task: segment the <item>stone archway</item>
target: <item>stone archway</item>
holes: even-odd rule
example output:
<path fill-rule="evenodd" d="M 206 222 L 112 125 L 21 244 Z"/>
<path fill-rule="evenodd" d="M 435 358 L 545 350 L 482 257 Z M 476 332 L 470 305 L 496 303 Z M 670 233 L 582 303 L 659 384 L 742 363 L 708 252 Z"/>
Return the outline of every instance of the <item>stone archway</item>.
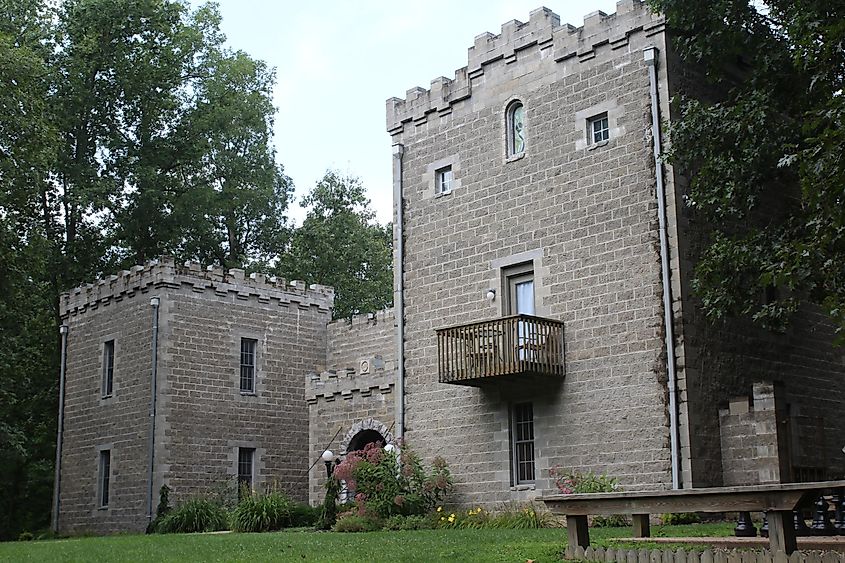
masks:
<path fill-rule="evenodd" d="M 343 454 L 353 451 L 361 449 L 369 443 L 373 442 L 380 441 L 385 445 L 393 443 L 394 439 L 387 426 L 377 419 L 370 418 L 354 423 L 340 443 L 340 449 Z"/>

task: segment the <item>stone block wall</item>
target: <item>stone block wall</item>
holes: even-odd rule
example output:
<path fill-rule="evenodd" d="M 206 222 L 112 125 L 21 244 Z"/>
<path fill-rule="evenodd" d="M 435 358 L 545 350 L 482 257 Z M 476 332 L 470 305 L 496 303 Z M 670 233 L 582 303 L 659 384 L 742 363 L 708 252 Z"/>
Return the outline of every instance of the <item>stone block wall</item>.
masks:
<path fill-rule="evenodd" d="M 731 400 L 728 408 L 719 411 L 723 473 L 723 484 L 727 486 L 752 485 L 781 482 L 779 442 L 779 421 L 784 415 L 777 412 L 775 396 L 775 387 L 770 384 L 758 383 L 753 385 L 753 392 L 751 396 L 736 397 Z"/>
<path fill-rule="evenodd" d="M 682 421 L 683 482 L 685 486 L 707 487 L 723 485 L 719 417 L 719 408 L 738 395 L 748 393 L 755 382 L 764 381 L 779 383 L 779 396 L 789 413 L 788 451 L 782 452 L 797 469 L 782 472 L 782 481 L 803 480 L 804 467 L 817 476 L 844 476 L 845 419 L 839 414 L 845 401 L 845 349 L 834 345 L 835 327 L 819 307 L 802 304 L 784 332 L 766 331 L 745 318 L 714 320 L 705 317 L 691 287 L 695 266 L 709 239 L 710 227 L 701 217 L 683 207 L 683 200 L 688 191 L 687 171 L 668 168 L 668 178 L 674 187 L 674 200 L 677 237 L 677 267 L 679 274 L 673 281 L 675 325 L 679 372 L 679 387 Z M 686 65 L 670 52 L 667 67 L 671 96 L 686 95 L 711 100 L 718 99 L 720 86 L 708 85 L 695 65 Z M 756 220 L 770 221 L 790 199 L 785 192 L 781 201 L 771 198 L 761 203 Z M 760 294 L 761 306 L 766 297 Z"/>
<path fill-rule="evenodd" d="M 247 278 L 242 270 L 202 269 L 196 263 L 176 265 L 172 260 L 164 259 L 82 287 L 62 297 L 61 313 L 68 327 L 67 386 L 60 517 L 61 532 L 141 531 L 146 527 L 149 453 L 152 351 L 152 296 L 160 299 L 155 434 L 154 500 L 162 483 L 171 486 L 173 503 L 193 495 L 211 493 L 236 476 L 237 447 L 255 448 L 255 487 L 272 486 L 281 488 L 297 500 L 307 501 L 308 422 L 303 383 L 306 372 L 326 363 L 326 325 L 330 318 L 333 290 L 320 286 L 292 285 L 256 274 Z M 256 393 L 240 393 L 239 381 L 241 337 L 257 339 Z M 100 399 L 102 341 L 115 339 L 114 396 Z M 98 448 L 111 450 L 110 502 L 107 509 L 97 509 Z"/>
<path fill-rule="evenodd" d="M 405 284 L 406 438 L 427 457 L 443 454 L 455 474 L 459 502 L 486 505 L 529 498 L 549 488 L 548 469 L 554 465 L 610 473 L 629 490 L 670 487 L 669 440 L 655 187 L 652 150 L 648 71 L 641 51 L 647 46 L 663 47 L 663 20 L 635 1 L 624 1 L 615 15 L 592 14 L 581 28 L 559 25 L 555 15 L 544 9 L 532 12 L 528 23 L 510 22 L 499 36 L 480 35 L 470 53 L 469 67 L 458 71 L 454 81 L 437 79 L 429 90 L 411 89 L 406 100 L 388 100 L 388 127 L 393 143 L 403 145 L 402 170 L 405 258 L 402 268 Z M 503 268 L 528 261 L 534 264 L 537 315 L 564 322 L 566 378 L 556 382 L 503 384 L 493 381 L 475 389 L 438 383 L 436 328 L 502 317 Z M 509 407 L 521 401 L 533 402 L 537 480 L 533 487 L 511 485 Z M 516 98 L 525 105 L 526 149 L 522 156 L 506 156 L 505 107 Z M 606 111 L 611 121 L 610 139 L 605 145 L 586 142 L 586 118 Z M 434 194 L 434 170 L 450 164 L 456 185 L 450 194 Z M 493 303 L 484 298 L 489 287 L 498 290 Z"/>
<path fill-rule="evenodd" d="M 142 531 L 146 525 L 150 381 L 151 367 L 152 309 L 149 303 L 150 288 L 135 288 L 78 305 L 69 305 L 74 298 L 79 303 L 79 292 L 62 299 L 62 319 L 68 327 L 64 432 L 62 462 L 59 528 L 62 533 L 110 533 L 120 531 Z M 100 450 L 111 450 L 111 492 L 108 508 L 99 508 L 98 483 Z M 104 342 L 113 339 L 115 346 L 112 396 L 104 399 L 102 391 Z M 123 272 L 110 286 L 138 273 Z"/>
<path fill-rule="evenodd" d="M 395 369 L 395 320 L 392 310 L 335 321 L 328 325 L 328 370 L 305 376 L 306 398 L 308 405 L 309 439 L 309 465 L 314 464 L 309 474 L 309 497 L 312 505 L 323 501 L 326 474 L 325 465 L 319 458 L 326 448 L 339 455 L 345 454 L 353 438 L 363 430 L 374 430 L 383 436 L 387 442 L 392 442 L 397 398 L 394 390 L 396 374 Z"/>

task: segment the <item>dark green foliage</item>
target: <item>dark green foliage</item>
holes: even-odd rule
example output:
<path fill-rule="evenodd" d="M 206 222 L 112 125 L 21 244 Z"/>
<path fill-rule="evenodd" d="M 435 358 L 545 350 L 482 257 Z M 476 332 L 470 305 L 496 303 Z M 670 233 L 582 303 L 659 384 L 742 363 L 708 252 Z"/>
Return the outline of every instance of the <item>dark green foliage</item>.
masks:
<path fill-rule="evenodd" d="M 264 532 L 280 530 L 291 526 L 291 515 L 292 503 L 286 496 L 279 492 L 273 492 L 266 494 L 257 494 L 245 495 L 238 504 L 231 518 L 233 530 L 241 532 Z"/>
<path fill-rule="evenodd" d="M 651 0 L 652 6 L 665 13 L 681 56 L 704 74 L 708 87 L 707 101 L 700 101 L 701 86 L 679 98 L 680 118 L 670 127 L 671 147 L 667 159 L 691 179 L 686 204 L 692 211 L 693 224 L 709 227 L 709 235 L 702 243 L 693 287 L 709 317 L 716 319 L 742 314 L 771 329 L 783 329 L 802 299 L 822 306 L 841 332 L 845 325 L 845 283 L 841 266 L 845 261 L 845 160 L 841 157 L 845 139 L 845 50 L 845 6 L 842 2 L 774 0 L 761 3 L 742 0 L 691 2 L 684 0 Z"/>
<path fill-rule="evenodd" d="M 392 226 L 377 224 L 362 185 L 358 179 L 341 176 L 330 170 L 302 202 L 302 206 L 310 208 L 304 222 L 293 234 L 289 251 L 280 264 L 277 272 L 283 277 L 332 286 L 336 289 L 334 315 L 337 318 L 349 317 L 357 313 L 380 310 L 392 304 L 393 277 L 392 272 Z"/>
<path fill-rule="evenodd" d="M 162 519 L 156 530 L 161 533 L 188 533 L 218 531 L 227 529 L 228 523 L 228 517 L 226 511 L 218 503 L 205 499 L 198 498 L 189 500 L 178 506 Z"/>
<path fill-rule="evenodd" d="M 328 478 L 325 487 L 326 491 L 324 501 L 320 511 L 319 518 L 316 523 L 317 529 L 324 530 L 329 530 L 336 523 L 338 510 L 337 505 L 337 498 L 340 492 L 340 482 L 334 478 Z"/>
<path fill-rule="evenodd" d="M 159 492 L 159 502 L 157 506 L 155 518 L 147 525 L 146 533 L 155 533 L 158 529 L 161 522 L 168 513 L 170 513 L 171 509 L 169 502 L 169 496 L 170 488 L 166 485 L 162 485 Z"/>
<path fill-rule="evenodd" d="M 661 521 L 663 525 L 678 525 L 693 524 L 701 522 L 700 516 L 694 512 L 689 512 L 685 513 L 668 513 L 661 515 Z"/>
<path fill-rule="evenodd" d="M 304 503 L 293 503 L 290 508 L 290 527 L 311 527 L 316 525 L 320 517 L 322 511 L 322 507 L 313 507 Z"/>
<path fill-rule="evenodd" d="M 347 513 L 338 518 L 332 530 L 336 532 L 372 532 L 382 529 L 382 521 L 372 516 L 362 516 L 355 513 Z"/>

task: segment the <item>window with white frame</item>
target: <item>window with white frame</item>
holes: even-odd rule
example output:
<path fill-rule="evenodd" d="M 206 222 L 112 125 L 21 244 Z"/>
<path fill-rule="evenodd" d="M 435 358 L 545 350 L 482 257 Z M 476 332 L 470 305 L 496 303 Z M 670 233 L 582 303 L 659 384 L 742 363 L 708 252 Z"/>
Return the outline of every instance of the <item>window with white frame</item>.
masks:
<path fill-rule="evenodd" d="M 526 145 L 525 132 L 525 108 L 521 101 L 514 101 L 508 107 L 506 111 L 507 148 L 507 156 L 511 157 L 520 155 L 525 152 Z"/>
<path fill-rule="evenodd" d="M 446 194 L 451 193 L 454 179 L 452 167 L 450 166 L 446 166 L 435 171 L 435 194 Z"/>
<path fill-rule="evenodd" d="M 98 469 L 98 506 L 101 508 L 106 508 L 109 506 L 110 494 L 110 469 L 111 463 L 110 454 L 110 450 L 102 450 L 99 452 Z"/>
<path fill-rule="evenodd" d="M 594 144 L 609 140 L 609 123 L 607 111 L 605 112 L 588 119 L 587 128 L 587 135 L 589 144 Z"/>
<path fill-rule="evenodd" d="M 533 403 L 513 404 L 511 415 L 512 459 L 512 465 L 513 481 L 515 485 L 524 484 L 530 484 L 535 482 L 534 432 Z"/>
<path fill-rule="evenodd" d="M 258 340 L 250 338 L 241 338 L 240 359 L 240 391 L 243 393 L 255 393 L 255 388 L 257 341 Z"/>
<path fill-rule="evenodd" d="M 102 376 L 101 391 L 102 397 L 109 397 L 113 395 L 114 375 L 115 347 L 115 342 L 113 339 L 104 342 L 103 349 Z"/>

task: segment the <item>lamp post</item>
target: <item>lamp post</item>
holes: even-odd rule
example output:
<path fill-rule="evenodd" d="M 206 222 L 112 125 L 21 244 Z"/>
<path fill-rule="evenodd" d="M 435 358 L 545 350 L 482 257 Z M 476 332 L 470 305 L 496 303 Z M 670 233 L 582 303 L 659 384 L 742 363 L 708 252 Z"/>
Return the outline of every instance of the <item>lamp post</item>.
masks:
<path fill-rule="evenodd" d="M 325 450 L 321 456 L 321 458 L 324 462 L 326 467 L 327 474 L 327 478 L 331 478 L 333 471 L 334 466 L 335 454 L 330 450 Z"/>

